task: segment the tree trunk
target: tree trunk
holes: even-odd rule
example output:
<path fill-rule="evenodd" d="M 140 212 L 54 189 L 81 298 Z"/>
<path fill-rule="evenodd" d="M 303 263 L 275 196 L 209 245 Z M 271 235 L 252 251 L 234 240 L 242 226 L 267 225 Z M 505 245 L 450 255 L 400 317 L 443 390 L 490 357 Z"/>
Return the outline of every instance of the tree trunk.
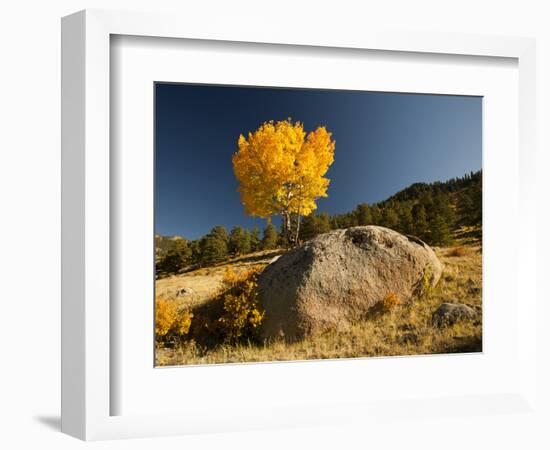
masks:
<path fill-rule="evenodd" d="M 298 209 L 297 218 L 297 224 L 296 229 L 295 240 L 294 244 L 297 246 L 300 244 L 299 239 L 300 226 L 301 222 L 300 208 Z"/>
<path fill-rule="evenodd" d="M 285 210 L 282 214 L 282 235 L 289 245 L 292 243 L 292 232 L 291 217 L 290 212 L 286 211 Z"/>

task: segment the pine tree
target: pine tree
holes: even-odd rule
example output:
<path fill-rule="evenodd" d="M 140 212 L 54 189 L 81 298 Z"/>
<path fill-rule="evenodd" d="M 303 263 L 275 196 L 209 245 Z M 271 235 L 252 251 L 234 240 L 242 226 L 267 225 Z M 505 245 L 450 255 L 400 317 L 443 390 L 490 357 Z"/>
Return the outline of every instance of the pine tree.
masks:
<path fill-rule="evenodd" d="M 391 229 L 395 229 L 397 226 L 399 222 L 399 218 L 395 210 L 392 206 L 389 206 L 384 208 L 382 215 L 381 224 L 383 226 Z"/>
<path fill-rule="evenodd" d="M 250 234 L 240 226 L 235 226 L 231 231 L 231 233 L 229 237 L 228 246 L 229 251 L 232 255 L 236 255 L 249 253 L 251 249 Z"/>
<path fill-rule="evenodd" d="M 304 241 L 309 240 L 320 234 L 326 233 L 332 229 L 331 222 L 331 218 L 329 214 L 325 212 L 319 214 L 312 214 L 304 218 L 301 234 Z"/>
<path fill-rule="evenodd" d="M 481 180 L 473 186 L 470 190 L 470 198 L 471 196 L 473 206 L 471 215 L 472 223 L 475 224 L 481 225 L 482 221 L 482 212 L 483 208 L 482 201 L 482 186 Z"/>
<path fill-rule="evenodd" d="M 413 234 L 424 240 L 428 239 L 427 238 L 428 232 L 428 225 L 426 211 L 424 205 L 420 203 L 418 203 L 413 206 L 412 210 L 413 224 Z"/>
<path fill-rule="evenodd" d="M 157 262 L 156 267 L 157 273 L 170 273 L 174 274 L 179 272 L 180 270 L 191 262 L 192 252 L 191 248 L 188 246 L 187 242 L 182 239 L 179 239 L 174 241 L 167 253 Z"/>
<path fill-rule="evenodd" d="M 405 234 L 413 234 L 413 219 L 410 206 L 408 205 L 403 205 L 399 210 L 398 214 L 399 220 L 398 227 L 398 231 Z"/>
<path fill-rule="evenodd" d="M 331 230 L 330 215 L 325 212 L 321 212 L 317 217 L 316 226 L 317 234 L 321 234 L 329 232 Z"/>
<path fill-rule="evenodd" d="M 262 245 L 262 249 L 266 250 L 267 249 L 272 249 L 277 247 L 279 237 L 275 226 L 270 223 L 265 227 L 263 234 Z"/>
<path fill-rule="evenodd" d="M 434 211 L 435 215 L 440 215 L 447 224 L 448 228 L 454 228 L 456 220 L 456 215 L 454 209 L 450 205 L 450 197 L 445 194 L 438 193 L 434 197 L 433 203 L 434 205 Z"/>
<path fill-rule="evenodd" d="M 254 252 L 260 250 L 261 246 L 260 231 L 258 227 L 254 227 L 250 232 L 250 243 L 251 251 Z"/>
<path fill-rule="evenodd" d="M 376 225 L 380 225 L 381 223 L 382 214 L 379 206 L 378 205 L 374 205 L 370 207 L 370 217 L 371 223 L 369 224 Z"/>
<path fill-rule="evenodd" d="M 429 240 L 429 244 L 441 246 L 449 245 L 451 241 L 451 236 L 450 232 L 449 225 L 444 216 L 440 214 L 435 214 L 431 219 L 429 225 L 430 229 Z"/>
<path fill-rule="evenodd" d="M 458 205 L 462 223 L 466 225 L 480 225 L 482 221 L 482 197 L 481 180 L 465 190 L 460 196 Z"/>
<path fill-rule="evenodd" d="M 226 228 L 223 226 L 216 226 L 210 231 L 209 236 L 216 238 L 217 238 L 223 241 L 227 244 L 229 239 L 229 237 Z"/>
<path fill-rule="evenodd" d="M 316 224 L 317 220 L 317 216 L 314 212 L 308 216 L 304 217 L 301 228 L 301 236 L 304 241 L 308 241 L 317 235 Z"/>
<path fill-rule="evenodd" d="M 207 265 L 214 264 L 223 260 L 228 254 L 227 245 L 223 240 L 207 235 L 201 241 L 201 263 Z"/>
<path fill-rule="evenodd" d="M 201 263 L 204 264 L 214 264 L 226 258 L 228 254 L 228 235 L 226 229 L 222 226 L 217 226 L 212 229 L 210 233 L 201 239 L 200 243 Z"/>
<path fill-rule="evenodd" d="M 460 222 L 465 225 L 469 225 L 473 223 L 472 213 L 474 209 L 474 204 L 472 196 L 470 194 L 470 190 L 468 189 L 461 193 L 458 204 L 458 208 L 460 215 Z"/>
<path fill-rule="evenodd" d="M 372 219 L 370 209 L 368 204 L 367 203 L 363 203 L 363 204 L 358 205 L 355 210 L 355 214 L 357 219 L 357 224 L 361 226 L 366 225 L 368 225 L 372 223 Z"/>
<path fill-rule="evenodd" d="M 191 251 L 191 263 L 196 264 L 200 265 L 202 256 L 201 255 L 201 249 L 200 240 L 194 240 L 189 243 L 189 247 Z"/>

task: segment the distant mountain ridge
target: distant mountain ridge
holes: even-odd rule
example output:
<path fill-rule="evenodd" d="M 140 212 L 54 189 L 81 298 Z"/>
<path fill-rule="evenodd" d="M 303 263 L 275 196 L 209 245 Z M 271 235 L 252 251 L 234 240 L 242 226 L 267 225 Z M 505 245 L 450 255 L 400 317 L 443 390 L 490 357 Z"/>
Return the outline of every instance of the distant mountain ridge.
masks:
<path fill-rule="evenodd" d="M 461 177 L 456 177 L 449 179 L 446 181 L 437 181 L 429 183 L 419 182 L 414 183 L 392 195 L 387 199 L 378 203 L 381 204 L 393 201 L 408 201 L 418 199 L 427 193 L 443 192 L 446 193 L 456 192 L 468 188 L 472 186 L 481 185 L 482 179 L 482 170 L 477 171 L 473 171 Z"/>
<path fill-rule="evenodd" d="M 187 239 L 179 235 L 165 236 L 155 233 L 155 254 L 157 258 L 162 256 L 166 254 L 170 250 L 176 248 L 178 243 L 183 243 L 183 244 L 187 243 Z"/>
<path fill-rule="evenodd" d="M 303 218 L 302 233 L 304 241 L 320 234 L 335 229 L 366 225 L 378 225 L 393 229 L 404 234 L 416 235 L 431 245 L 449 245 L 452 240 L 452 232 L 462 226 L 470 226 L 481 227 L 482 213 L 482 170 L 446 180 L 427 183 L 415 183 L 397 192 L 385 200 L 371 204 L 362 203 L 349 213 L 330 215 L 326 213 L 313 214 Z"/>

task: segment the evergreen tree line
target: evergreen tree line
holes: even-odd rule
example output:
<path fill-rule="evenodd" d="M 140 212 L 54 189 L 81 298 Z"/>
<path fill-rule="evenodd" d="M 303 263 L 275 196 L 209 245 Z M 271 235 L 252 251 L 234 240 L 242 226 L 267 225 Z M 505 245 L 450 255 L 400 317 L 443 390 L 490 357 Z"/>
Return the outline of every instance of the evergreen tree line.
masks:
<path fill-rule="evenodd" d="M 301 239 L 305 241 L 330 230 L 365 225 L 378 225 L 390 228 L 404 234 L 415 235 L 431 245 L 444 246 L 452 243 L 452 231 L 461 226 L 480 226 L 482 218 L 482 173 L 480 171 L 444 182 L 424 183 L 416 183 L 401 191 L 384 201 L 370 205 L 366 203 L 360 204 L 352 211 L 345 214 L 331 215 L 327 213 L 313 213 L 303 218 L 301 225 Z M 273 224 L 268 224 L 262 232 L 256 227 L 251 230 L 238 226 L 233 227 L 229 233 L 224 226 L 216 226 L 206 235 L 199 240 L 189 241 L 182 238 L 176 239 L 157 237 L 157 274 L 165 274 L 176 273 L 186 266 L 204 267 L 217 263 L 227 258 L 289 245 Z"/>
<path fill-rule="evenodd" d="M 446 182 L 416 183 L 392 196 L 386 200 L 372 205 L 360 204 L 350 213 L 335 215 L 325 213 L 313 214 L 304 218 L 302 225 L 302 238 L 308 240 L 319 234 L 332 230 L 364 225 L 379 225 L 393 229 L 401 233 L 417 236 L 431 245 L 440 246 L 449 245 L 452 241 L 452 231 L 461 226 L 477 226 L 481 233 L 482 209 L 482 171 L 468 173 L 465 177 L 451 179 Z"/>
<path fill-rule="evenodd" d="M 229 233 L 224 226 L 215 226 L 209 233 L 198 240 L 188 241 L 182 238 L 178 239 L 168 239 L 161 237 L 157 237 L 156 274 L 167 274 L 176 273 L 186 266 L 200 267 L 213 265 L 228 258 L 264 250 L 274 249 L 281 246 L 280 237 L 276 227 L 272 224 L 268 224 L 261 235 L 259 228 L 255 227 L 250 231 L 240 226 L 233 227 Z"/>

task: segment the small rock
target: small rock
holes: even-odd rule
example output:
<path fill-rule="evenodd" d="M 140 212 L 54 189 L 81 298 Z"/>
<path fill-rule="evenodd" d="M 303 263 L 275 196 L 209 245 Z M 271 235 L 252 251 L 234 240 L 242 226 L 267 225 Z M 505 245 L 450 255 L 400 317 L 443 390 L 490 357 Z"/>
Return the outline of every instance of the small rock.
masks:
<path fill-rule="evenodd" d="M 432 324 L 440 328 L 446 326 L 450 326 L 462 320 L 468 320 L 472 321 L 476 319 L 477 315 L 475 310 L 463 304 L 455 303 L 442 303 L 432 315 Z"/>
<path fill-rule="evenodd" d="M 189 295 L 193 294 L 194 292 L 191 288 L 187 287 L 184 287 L 177 291 L 177 292 L 176 296 L 178 297 L 182 296 Z"/>

